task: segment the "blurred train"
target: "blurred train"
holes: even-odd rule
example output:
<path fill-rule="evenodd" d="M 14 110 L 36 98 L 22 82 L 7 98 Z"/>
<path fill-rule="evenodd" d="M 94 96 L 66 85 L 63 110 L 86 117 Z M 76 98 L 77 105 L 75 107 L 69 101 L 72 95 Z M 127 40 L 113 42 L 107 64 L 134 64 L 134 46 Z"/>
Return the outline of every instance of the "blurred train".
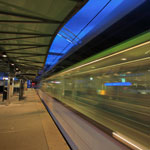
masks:
<path fill-rule="evenodd" d="M 149 31 L 133 38 L 118 45 L 108 49 L 69 68 L 60 72 L 41 81 L 41 90 L 47 93 L 51 96 L 55 98 L 98 123 L 103 125 L 116 133 L 119 133 L 132 140 L 140 144 L 148 149 L 150 149 L 149 141 L 150 137 L 150 50 Z"/>

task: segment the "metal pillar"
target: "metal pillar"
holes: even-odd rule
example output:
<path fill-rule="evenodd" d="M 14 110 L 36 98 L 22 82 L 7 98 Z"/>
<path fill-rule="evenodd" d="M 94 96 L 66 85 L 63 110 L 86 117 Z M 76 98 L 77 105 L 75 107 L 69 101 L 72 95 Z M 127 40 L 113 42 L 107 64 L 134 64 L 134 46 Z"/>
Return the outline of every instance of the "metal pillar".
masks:
<path fill-rule="evenodd" d="M 19 100 L 23 100 L 24 87 L 24 80 L 22 79 L 20 79 L 20 83 L 19 94 Z"/>
<path fill-rule="evenodd" d="M 14 79 L 15 78 L 11 77 L 10 78 L 9 91 L 9 97 L 12 97 L 13 96 L 14 86 Z"/>
<path fill-rule="evenodd" d="M 7 102 L 10 103 L 10 99 L 11 95 L 10 97 L 11 89 L 11 84 L 10 86 L 11 82 L 11 77 L 9 75 L 7 85 Z"/>
<path fill-rule="evenodd" d="M 9 76 L 8 78 L 7 89 L 7 100 L 11 100 L 9 99 L 13 96 L 14 86 L 14 78 Z"/>
<path fill-rule="evenodd" d="M 27 81 L 25 81 L 24 84 L 24 90 L 27 91 Z"/>
<path fill-rule="evenodd" d="M 7 100 L 7 93 L 6 82 L 7 82 L 4 78 L 3 80 L 3 97 L 2 101 L 4 102 L 4 100 Z"/>

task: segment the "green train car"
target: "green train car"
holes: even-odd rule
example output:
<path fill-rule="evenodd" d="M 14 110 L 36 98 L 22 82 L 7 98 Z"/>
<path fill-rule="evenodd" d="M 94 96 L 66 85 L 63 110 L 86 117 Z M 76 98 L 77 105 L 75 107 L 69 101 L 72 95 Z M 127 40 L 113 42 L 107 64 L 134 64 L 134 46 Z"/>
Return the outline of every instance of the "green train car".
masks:
<path fill-rule="evenodd" d="M 113 131 L 113 135 L 122 137 L 134 144 L 137 145 L 137 149 L 141 147 L 146 150 L 150 149 L 150 81 L 150 33 L 146 32 L 139 35 L 135 37 L 108 49 L 73 66 L 45 79 L 41 81 L 41 89 L 45 92 L 79 112 L 98 123 L 103 125 Z"/>

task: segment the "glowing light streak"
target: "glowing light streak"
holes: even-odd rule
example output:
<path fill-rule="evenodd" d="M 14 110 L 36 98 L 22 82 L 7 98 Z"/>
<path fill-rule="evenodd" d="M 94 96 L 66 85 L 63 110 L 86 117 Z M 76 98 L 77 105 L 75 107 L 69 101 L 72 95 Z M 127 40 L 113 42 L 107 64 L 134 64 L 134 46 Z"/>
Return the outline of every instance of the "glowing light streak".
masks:
<path fill-rule="evenodd" d="M 98 62 L 105 59 L 110 58 L 110 57 L 115 56 L 122 53 L 132 50 L 135 48 L 138 48 L 145 45 L 150 44 L 150 41 L 143 43 L 132 47 L 121 51 L 110 55 L 108 56 L 106 56 L 104 57 L 93 61 L 79 66 L 71 69 L 62 73 L 62 74 L 68 72 L 72 71 L 73 70 L 78 69 L 85 66 Z"/>
<path fill-rule="evenodd" d="M 122 140 L 128 144 L 139 150 L 144 150 L 142 149 L 136 145 L 129 141 L 117 134 L 118 133 L 113 132 L 113 138 L 114 136 L 116 139 L 116 136 L 118 140 L 118 138 Z"/>

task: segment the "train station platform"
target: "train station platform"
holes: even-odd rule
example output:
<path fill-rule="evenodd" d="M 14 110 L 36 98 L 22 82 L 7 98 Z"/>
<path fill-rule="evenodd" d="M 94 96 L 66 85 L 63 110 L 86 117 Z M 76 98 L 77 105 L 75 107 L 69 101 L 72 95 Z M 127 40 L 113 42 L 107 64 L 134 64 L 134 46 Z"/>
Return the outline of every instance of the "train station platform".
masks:
<path fill-rule="evenodd" d="M 70 149 L 66 142 L 61 134 L 50 116 L 42 103 L 39 98 L 34 89 L 29 89 L 25 92 L 24 97 L 25 95 L 24 100 L 20 101 L 18 100 L 18 96 L 14 96 L 10 99 L 10 103 L 8 105 L 8 101 L 3 101 L 5 102 L 0 101 L 0 150 L 68 150 Z"/>

